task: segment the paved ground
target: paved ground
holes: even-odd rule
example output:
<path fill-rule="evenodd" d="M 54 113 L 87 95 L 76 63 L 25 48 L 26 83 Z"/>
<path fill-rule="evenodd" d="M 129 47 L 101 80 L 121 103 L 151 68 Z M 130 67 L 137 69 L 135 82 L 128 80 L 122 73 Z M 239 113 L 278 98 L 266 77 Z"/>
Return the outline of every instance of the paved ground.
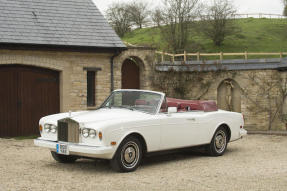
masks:
<path fill-rule="evenodd" d="M 49 150 L 34 147 L 32 140 L 19 141 L 11 139 L 0 139 L 0 190 L 51 190 L 55 191 L 60 190 L 168 190 L 283 190 L 287 190 L 287 136 L 256 135 L 250 135 L 244 139 L 229 144 L 228 149 L 224 156 L 215 158 L 206 156 L 197 152 L 180 153 L 146 158 L 143 163 L 137 171 L 132 173 L 116 173 L 111 170 L 108 162 L 102 161 L 80 160 L 73 164 L 61 164 L 54 161 L 50 155 Z"/>

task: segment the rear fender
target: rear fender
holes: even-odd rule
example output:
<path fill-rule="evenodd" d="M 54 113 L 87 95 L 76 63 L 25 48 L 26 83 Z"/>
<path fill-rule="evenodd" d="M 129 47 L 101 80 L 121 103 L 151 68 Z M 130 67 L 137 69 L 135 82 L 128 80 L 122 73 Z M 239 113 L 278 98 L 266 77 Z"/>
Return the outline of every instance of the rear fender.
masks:
<path fill-rule="evenodd" d="M 221 122 L 217 124 L 216 127 L 217 128 L 214 128 L 212 133 L 212 137 L 211 137 L 209 142 L 211 143 L 213 137 L 216 131 L 220 126 L 225 125 L 229 128 L 230 133 L 229 140 L 231 137 L 231 133 L 232 133 L 229 125 L 225 122 Z"/>

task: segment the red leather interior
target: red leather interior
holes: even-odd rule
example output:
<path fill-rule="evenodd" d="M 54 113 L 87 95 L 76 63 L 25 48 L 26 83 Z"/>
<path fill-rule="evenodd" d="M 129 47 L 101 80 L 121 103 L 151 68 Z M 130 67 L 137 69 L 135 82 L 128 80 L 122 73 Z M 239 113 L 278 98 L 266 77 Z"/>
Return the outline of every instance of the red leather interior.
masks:
<path fill-rule="evenodd" d="M 178 109 L 178 103 L 174 102 L 171 102 L 167 101 L 168 108 L 169 107 L 177 107 Z"/>
<path fill-rule="evenodd" d="M 149 100 L 147 104 L 150 105 L 154 105 L 158 104 L 159 101 L 155 100 L 150 100 L 150 102 Z"/>
<path fill-rule="evenodd" d="M 135 105 L 147 105 L 147 102 L 144 100 L 138 99 L 135 101 Z"/>
<path fill-rule="evenodd" d="M 198 110 L 207 112 L 216 111 L 218 110 L 218 108 L 215 101 L 210 101 L 192 100 L 184 100 L 172 98 L 167 98 L 167 101 L 168 107 L 176 107 L 178 108 L 178 112 L 190 111 L 191 110 Z"/>

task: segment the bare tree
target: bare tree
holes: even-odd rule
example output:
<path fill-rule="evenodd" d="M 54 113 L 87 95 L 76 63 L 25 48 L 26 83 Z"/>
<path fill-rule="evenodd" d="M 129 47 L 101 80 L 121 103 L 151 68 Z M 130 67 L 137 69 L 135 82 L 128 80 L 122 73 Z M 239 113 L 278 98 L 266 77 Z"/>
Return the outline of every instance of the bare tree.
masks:
<path fill-rule="evenodd" d="M 185 49 L 185 48 L 188 43 L 188 39 L 189 29 L 192 22 L 195 18 L 198 10 L 199 0 L 164 0 L 164 7 L 161 12 L 163 26 L 160 27 L 161 35 L 168 45 L 170 49 L 174 52 Z"/>
<path fill-rule="evenodd" d="M 150 12 L 148 8 L 148 3 L 139 1 L 133 1 L 132 3 L 128 4 L 128 9 L 130 16 L 132 22 L 140 28 L 142 28 L 143 24 L 146 24 L 148 21 L 148 17 L 150 13 Z"/>
<path fill-rule="evenodd" d="M 283 15 L 286 16 L 287 16 L 287 0 L 282 0 L 282 2 L 284 6 Z"/>
<path fill-rule="evenodd" d="M 159 28 L 161 25 L 161 23 L 163 20 L 162 10 L 160 8 L 156 8 L 152 13 L 152 20 Z"/>
<path fill-rule="evenodd" d="M 214 45 L 219 46 L 221 46 L 226 37 L 235 33 L 236 32 L 238 32 L 238 28 L 236 27 L 234 23 L 234 19 L 232 19 L 232 17 L 236 12 L 236 11 L 232 4 L 227 0 L 214 0 L 212 5 L 207 7 L 205 14 L 201 16 L 201 31 L 209 38 L 213 41 Z"/>
<path fill-rule="evenodd" d="M 132 23 L 130 15 L 128 9 L 128 5 L 124 3 L 114 3 L 108 8 L 106 12 L 107 18 L 109 22 L 112 26 L 116 32 L 120 37 L 123 37 L 125 33 L 130 31 L 131 29 Z"/>

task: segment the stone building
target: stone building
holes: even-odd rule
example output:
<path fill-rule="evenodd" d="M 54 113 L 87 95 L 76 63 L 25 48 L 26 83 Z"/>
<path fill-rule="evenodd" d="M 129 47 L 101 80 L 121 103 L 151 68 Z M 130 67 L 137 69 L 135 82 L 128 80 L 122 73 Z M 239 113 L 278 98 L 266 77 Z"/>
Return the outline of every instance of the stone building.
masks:
<path fill-rule="evenodd" d="M 126 47 L 110 26 L 91 0 L 52 0 L 48 1 L 42 0 L 0 0 L 0 110 L 0 137 L 38 134 L 38 122 L 41 117 L 50 114 L 61 112 L 96 109 L 114 89 L 129 88 L 151 89 L 148 76 L 155 53 L 154 49 L 141 47 Z"/>
<path fill-rule="evenodd" d="M 115 56 L 119 55 L 126 47 L 110 26 L 91 0 L 32 0 L 0 0 L 0 123 L 0 136 L 11 136 L 28 135 L 38 133 L 38 120 L 44 115 L 72 110 L 91 109 L 99 105 L 113 88 L 111 81 L 113 76 L 111 68 Z"/>

